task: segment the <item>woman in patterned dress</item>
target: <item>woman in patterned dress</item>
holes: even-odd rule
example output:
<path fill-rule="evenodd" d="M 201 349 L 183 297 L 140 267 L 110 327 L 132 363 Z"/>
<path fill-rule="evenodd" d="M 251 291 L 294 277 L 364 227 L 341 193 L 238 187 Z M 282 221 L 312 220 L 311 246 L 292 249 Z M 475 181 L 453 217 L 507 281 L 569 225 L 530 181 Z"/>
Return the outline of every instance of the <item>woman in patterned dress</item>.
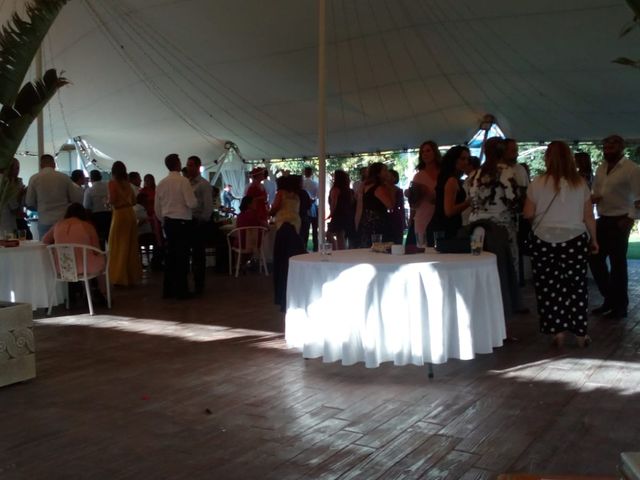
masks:
<path fill-rule="evenodd" d="M 503 139 L 496 137 L 492 137 L 485 142 L 485 163 L 471 175 L 468 181 L 471 206 L 471 212 L 469 218 L 470 223 L 480 220 L 490 220 L 506 229 L 509 236 L 512 258 L 517 260 L 517 250 L 514 251 L 514 245 L 517 249 L 517 231 L 515 227 L 514 216 L 518 209 L 519 202 L 518 195 L 518 186 L 513 168 L 501 162 L 505 151 L 505 145 Z"/>
<path fill-rule="evenodd" d="M 559 347 L 563 345 L 567 331 L 575 334 L 579 348 L 587 346 L 590 340 L 587 334 L 588 305 L 587 270 L 587 257 L 590 251 L 597 254 L 599 248 L 596 237 L 595 223 L 589 189 L 586 182 L 579 174 L 569 146 L 565 142 L 555 141 L 548 145 L 545 155 L 546 172 L 535 179 L 528 189 L 523 216 L 532 220 L 533 240 L 531 258 L 541 332 L 554 335 L 554 344 Z"/>

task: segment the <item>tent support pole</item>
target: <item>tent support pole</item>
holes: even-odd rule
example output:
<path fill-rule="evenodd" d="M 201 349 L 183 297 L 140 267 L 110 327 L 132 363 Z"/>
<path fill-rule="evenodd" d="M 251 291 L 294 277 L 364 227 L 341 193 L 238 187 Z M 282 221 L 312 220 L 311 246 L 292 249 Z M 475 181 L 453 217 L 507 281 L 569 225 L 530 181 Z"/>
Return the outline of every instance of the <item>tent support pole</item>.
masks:
<path fill-rule="evenodd" d="M 323 243 L 326 237 L 325 235 L 326 175 L 326 4 L 325 0 L 318 0 L 318 164 L 319 180 L 318 203 L 318 227 L 319 243 Z"/>
<path fill-rule="evenodd" d="M 38 162 L 41 157 L 44 153 L 44 135 L 43 112 L 44 109 L 42 109 L 37 117 L 37 140 L 38 158 Z M 43 61 L 42 50 L 40 47 L 37 51 L 35 61 L 35 72 L 37 80 L 43 78 Z"/>
<path fill-rule="evenodd" d="M 218 163 L 218 167 L 213 179 L 209 182 L 214 187 L 222 171 L 222 167 L 227 159 L 228 155 L 230 155 L 230 151 L 227 151 L 220 155 L 220 156 L 217 161 Z"/>

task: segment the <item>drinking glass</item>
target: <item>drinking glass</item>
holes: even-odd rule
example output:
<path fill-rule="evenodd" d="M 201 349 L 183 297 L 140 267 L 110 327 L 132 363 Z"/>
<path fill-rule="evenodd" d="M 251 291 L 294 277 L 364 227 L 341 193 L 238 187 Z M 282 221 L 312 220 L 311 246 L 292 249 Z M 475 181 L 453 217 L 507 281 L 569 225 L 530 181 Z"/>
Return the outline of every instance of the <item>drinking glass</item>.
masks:
<path fill-rule="evenodd" d="M 478 226 L 474 230 L 471 236 L 471 253 L 474 255 L 479 255 L 482 253 L 484 241 L 485 231 L 484 227 Z"/>
<path fill-rule="evenodd" d="M 18 239 L 21 241 L 25 241 L 27 237 L 27 233 L 26 230 L 22 229 L 21 229 L 19 230 L 18 231 Z"/>
<path fill-rule="evenodd" d="M 372 245 L 382 243 L 383 238 L 382 234 L 372 234 L 371 237 Z"/>
<path fill-rule="evenodd" d="M 327 243 L 322 243 L 320 246 L 320 252 L 322 256 L 322 261 L 327 261 L 330 259 L 326 258 L 332 254 L 333 247 L 332 243 L 326 242 Z"/>
<path fill-rule="evenodd" d="M 472 237 L 471 242 L 471 251 L 472 255 L 478 255 L 482 254 L 483 242 L 477 239 Z"/>
<path fill-rule="evenodd" d="M 426 233 L 424 232 L 416 232 L 416 246 L 419 248 L 425 248 L 427 243 L 426 240 Z"/>

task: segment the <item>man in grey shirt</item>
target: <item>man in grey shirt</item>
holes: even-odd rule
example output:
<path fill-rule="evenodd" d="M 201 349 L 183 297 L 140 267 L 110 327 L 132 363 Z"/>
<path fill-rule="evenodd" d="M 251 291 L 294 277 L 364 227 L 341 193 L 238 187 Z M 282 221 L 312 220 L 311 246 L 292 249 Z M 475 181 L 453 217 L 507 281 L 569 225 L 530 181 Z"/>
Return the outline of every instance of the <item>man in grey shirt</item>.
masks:
<path fill-rule="evenodd" d="M 187 161 L 186 167 L 187 171 L 187 175 L 197 201 L 197 206 L 192 209 L 193 217 L 193 232 L 191 240 L 192 268 L 194 283 L 194 294 L 201 295 L 204 290 L 206 260 L 205 253 L 207 237 L 209 233 L 209 224 L 213 210 L 213 204 L 212 187 L 200 174 L 201 161 L 199 157 L 195 156 L 190 156 Z"/>
<path fill-rule="evenodd" d="M 43 238 L 47 231 L 58 221 L 64 218 L 67 207 L 73 202 L 77 195 L 77 187 L 68 176 L 55 170 L 55 161 L 53 155 L 45 154 L 40 158 L 40 171 L 31 177 L 27 190 L 25 203 L 28 208 L 38 212 L 38 227 L 39 239 Z"/>

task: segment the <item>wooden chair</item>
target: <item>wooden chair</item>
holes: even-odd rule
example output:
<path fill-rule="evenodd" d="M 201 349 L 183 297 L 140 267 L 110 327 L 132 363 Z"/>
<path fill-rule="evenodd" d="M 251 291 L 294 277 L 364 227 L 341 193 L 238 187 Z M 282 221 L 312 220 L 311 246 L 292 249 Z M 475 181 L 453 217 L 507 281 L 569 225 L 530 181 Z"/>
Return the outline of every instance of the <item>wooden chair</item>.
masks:
<path fill-rule="evenodd" d="M 107 294 L 107 302 L 108 308 L 111 308 L 111 295 L 108 269 L 109 265 L 109 260 L 107 251 L 103 251 L 89 245 L 75 244 L 54 244 L 47 247 L 52 267 L 58 282 L 67 282 L 66 308 L 69 309 L 69 299 L 68 282 L 74 282 L 83 281 L 85 286 L 86 294 L 88 302 L 90 315 L 94 314 L 93 306 L 89 282 L 89 280 L 97 277 L 101 275 L 105 275 Z M 100 271 L 95 273 L 87 274 L 87 256 L 89 252 L 94 252 L 104 256 L 105 260 L 105 267 Z M 81 250 L 82 260 L 82 273 L 79 272 L 76 255 L 77 250 Z M 49 302 L 48 315 L 50 315 L 53 307 L 53 296 L 50 295 Z"/>
<path fill-rule="evenodd" d="M 258 259 L 260 263 L 260 271 L 264 270 L 265 275 L 268 275 L 266 260 L 263 249 L 263 240 L 269 230 L 265 227 L 241 227 L 232 230 L 227 237 L 227 241 L 229 252 L 229 274 L 233 275 L 233 269 L 232 265 L 234 251 L 237 257 L 236 266 L 235 277 L 238 277 L 239 273 L 241 258 L 244 255 L 250 255 L 254 258 Z"/>

